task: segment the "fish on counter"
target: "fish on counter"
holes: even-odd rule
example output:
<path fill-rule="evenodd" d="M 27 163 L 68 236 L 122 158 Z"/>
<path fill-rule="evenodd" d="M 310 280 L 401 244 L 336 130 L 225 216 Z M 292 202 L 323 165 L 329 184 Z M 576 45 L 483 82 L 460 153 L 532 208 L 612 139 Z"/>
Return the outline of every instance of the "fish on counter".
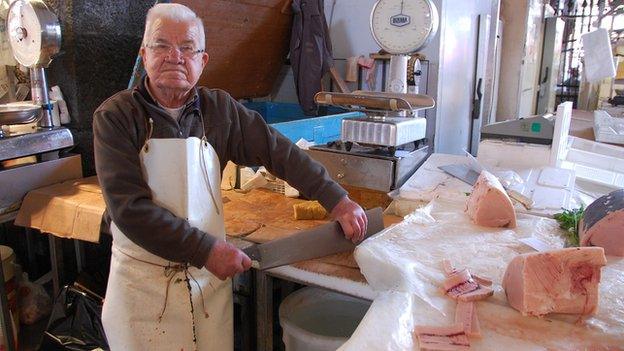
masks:
<path fill-rule="evenodd" d="M 599 299 L 598 291 L 601 275 L 601 268 L 607 263 L 603 248 L 597 247 L 580 247 L 578 248 L 567 248 L 542 252 L 529 253 L 516 256 L 508 265 L 502 282 L 509 304 L 524 315 L 540 317 L 550 313 L 578 314 L 583 315 L 592 314 L 597 310 Z"/>
<path fill-rule="evenodd" d="M 624 256 L 624 189 L 620 189 L 603 196 L 596 200 L 587 207 L 579 223 L 578 227 L 580 243 L 583 246 L 596 246 L 604 248 L 605 255 Z"/>
<path fill-rule="evenodd" d="M 455 315 L 455 323 L 463 326 L 463 329 L 467 336 L 481 338 L 481 331 L 477 313 L 476 306 L 475 302 L 468 302 L 458 301 L 456 308 Z"/>
<path fill-rule="evenodd" d="M 516 228 L 516 215 L 513 204 L 509 196 L 496 176 L 485 170 L 480 174 L 468 199 L 465 210 L 475 224 L 488 227 L 501 227 Z"/>
<path fill-rule="evenodd" d="M 474 301 L 481 300 L 493 295 L 493 290 L 489 287 L 479 284 L 471 275 L 467 269 L 462 269 L 448 276 L 444 283 L 444 290 L 447 295 L 452 298 L 459 301 Z"/>
<path fill-rule="evenodd" d="M 418 339 L 420 348 L 430 350 L 449 350 L 453 351 L 470 350 L 470 337 L 481 338 L 481 331 L 477 313 L 475 301 L 484 299 L 492 295 L 494 291 L 489 287 L 493 283 L 488 279 L 479 277 L 473 280 L 473 277 L 467 269 L 458 269 L 454 268 L 449 260 L 443 260 L 442 265 L 447 278 L 444 282 L 444 293 L 448 296 L 457 301 L 454 324 L 450 326 L 415 326 L 414 331 Z"/>
<path fill-rule="evenodd" d="M 458 324 L 453 326 L 447 327 L 421 326 L 415 327 L 414 332 L 418 338 L 420 349 L 431 350 L 465 351 L 470 350 L 470 342 L 468 337 L 464 331 L 463 325 Z"/>

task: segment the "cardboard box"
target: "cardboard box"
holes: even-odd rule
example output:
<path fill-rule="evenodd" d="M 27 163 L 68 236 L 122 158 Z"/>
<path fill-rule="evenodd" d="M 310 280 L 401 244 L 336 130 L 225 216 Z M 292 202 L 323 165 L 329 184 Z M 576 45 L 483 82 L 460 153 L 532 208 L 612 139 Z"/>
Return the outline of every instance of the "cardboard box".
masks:
<path fill-rule="evenodd" d="M 70 155 L 57 159 L 28 164 L 13 168 L 5 169 L 0 172 L 0 184 L 2 184 L 0 194 L 0 210 L 13 207 L 18 208 L 25 195 L 31 190 L 70 180 L 83 178 L 81 159 L 81 155 Z M 5 187 L 4 184 L 10 184 Z"/>
<path fill-rule="evenodd" d="M 15 221 L 15 225 L 38 229 L 42 232 L 52 234 L 59 237 L 83 240 L 98 243 L 100 235 L 100 226 L 105 208 L 102 192 L 96 177 L 88 177 L 64 182 L 30 191 L 23 200 L 22 205 Z"/>

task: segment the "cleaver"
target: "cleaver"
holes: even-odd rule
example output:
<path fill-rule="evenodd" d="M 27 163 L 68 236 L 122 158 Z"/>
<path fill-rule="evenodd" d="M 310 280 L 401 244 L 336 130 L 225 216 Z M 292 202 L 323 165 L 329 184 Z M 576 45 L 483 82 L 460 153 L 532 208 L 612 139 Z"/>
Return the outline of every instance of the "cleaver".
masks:
<path fill-rule="evenodd" d="M 242 250 L 252 259 L 252 267 L 262 270 L 320 257 L 352 250 L 358 245 L 349 240 L 344 237 L 343 231 L 339 223 L 335 221 L 317 227 L 302 231 L 282 239 L 274 240 L 266 243 L 253 245 Z M 364 236 L 365 239 L 372 235 L 377 233 L 384 229 L 382 210 L 381 208 L 375 208 L 365 212 L 368 219 L 367 231 Z"/>
<path fill-rule="evenodd" d="M 453 164 L 447 165 L 438 166 L 438 168 L 451 175 L 459 179 L 472 186 L 475 184 L 479 176 L 479 174 L 467 165 L 463 164 Z M 503 185 L 509 196 L 520 203 L 528 210 L 532 208 L 534 201 L 521 193 L 514 190 L 508 188 Z"/>

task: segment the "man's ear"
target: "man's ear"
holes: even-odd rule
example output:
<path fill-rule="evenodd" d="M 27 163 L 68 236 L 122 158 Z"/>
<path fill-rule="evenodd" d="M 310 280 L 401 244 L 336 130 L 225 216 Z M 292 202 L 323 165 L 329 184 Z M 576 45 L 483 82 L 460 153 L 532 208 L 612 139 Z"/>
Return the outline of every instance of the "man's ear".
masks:
<path fill-rule="evenodd" d="M 205 68 L 205 67 L 209 61 L 209 54 L 205 52 L 203 52 L 202 55 L 202 62 L 203 66 L 202 69 Z"/>

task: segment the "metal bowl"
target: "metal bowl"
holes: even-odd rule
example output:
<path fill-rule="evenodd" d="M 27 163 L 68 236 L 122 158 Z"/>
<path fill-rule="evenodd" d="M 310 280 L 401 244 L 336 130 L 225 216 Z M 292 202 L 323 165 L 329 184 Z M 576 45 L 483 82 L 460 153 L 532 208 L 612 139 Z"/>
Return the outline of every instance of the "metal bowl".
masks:
<path fill-rule="evenodd" d="M 27 102 L 16 102 L 0 105 L 0 125 L 23 124 L 37 122 L 42 116 L 41 112 L 42 110 L 40 105 L 36 105 L 29 101 Z"/>

